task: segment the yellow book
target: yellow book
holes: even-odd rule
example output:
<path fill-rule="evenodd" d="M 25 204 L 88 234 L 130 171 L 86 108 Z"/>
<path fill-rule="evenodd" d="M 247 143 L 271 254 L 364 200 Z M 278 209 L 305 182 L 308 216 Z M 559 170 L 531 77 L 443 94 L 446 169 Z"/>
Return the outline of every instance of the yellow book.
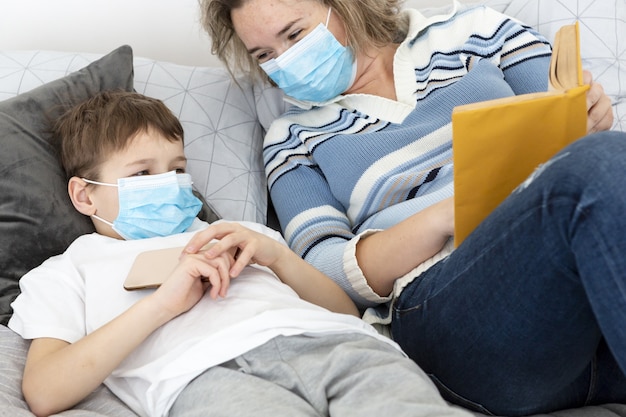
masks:
<path fill-rule="evenodd" d="M 565 146 L 586 134 L 587 115 L 586 104 L 586 92 L 589 87 L 583 84 L 579 39 L 578 23 L 564 26 L 555 35 L 549 75 L 549 88 L 547 92 L 533 93 L 459 106 L 454 109 L 452 115 L 455 205 L 455 246 L 459 245 L 490 212 L 496 207 L 541 164 L 545 162 Z"/>

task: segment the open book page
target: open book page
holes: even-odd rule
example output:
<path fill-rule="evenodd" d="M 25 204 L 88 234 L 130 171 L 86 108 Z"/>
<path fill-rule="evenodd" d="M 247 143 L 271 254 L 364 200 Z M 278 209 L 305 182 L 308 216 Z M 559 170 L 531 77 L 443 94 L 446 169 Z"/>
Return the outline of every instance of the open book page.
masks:
<path fill-rule="evenodd" d="M 572 25 L 566 25 L 560 28 L 555 35 L 553 43 L 553 54 L 550 62 L 549 83 L 551 90 L 563 91 L 583 85 L 582 66 L 579 43 L 579 22 Z"/>
<path fill-rule="evenodd" d="M 566 26 L 554 41 L 549 82 L 551 86 L 549 91 L 515 96 L 455 107 L 452 115 L 455 201 L 455 246 L 459 245 L 490 212 L 494 209 L 541 164 L 545 162 L 565 146 L 586 134 L 586 93 L 588 86 L 582 84 L 582 67 L 580 59 L 578 24 Z"/>

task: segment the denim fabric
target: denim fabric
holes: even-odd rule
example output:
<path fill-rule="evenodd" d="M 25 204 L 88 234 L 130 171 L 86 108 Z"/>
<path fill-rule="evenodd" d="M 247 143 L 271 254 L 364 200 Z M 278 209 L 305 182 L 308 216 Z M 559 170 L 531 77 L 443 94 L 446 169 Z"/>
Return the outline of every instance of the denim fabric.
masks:
<path fill-rule="evenodd" d="M 392 323 L 392 336 L 403 348 L 433 379 L 446 399 L 487 414 L 520 415 L 608 402 L 626 402 L 626 233 L 626 133 L 604 132 L 576 141 L 538 169 L 503 202 L 451 255 L 428 270 L 410 284 L 395 302 Z"/>

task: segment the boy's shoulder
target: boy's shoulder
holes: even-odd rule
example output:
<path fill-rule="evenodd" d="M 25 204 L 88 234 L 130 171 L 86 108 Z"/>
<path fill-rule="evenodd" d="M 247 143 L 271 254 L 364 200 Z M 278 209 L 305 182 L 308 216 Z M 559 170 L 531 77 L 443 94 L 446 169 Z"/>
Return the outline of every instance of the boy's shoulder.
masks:
<path fill-rule="evenodd" d="M 96 246 L 104 246 L 108 244 L 114 243 L 115 239 L 102 235 L 96 232 L 94 232 L 89 234 L 85 234 L 78 237 L 69 245 L 65 252 L 66 253 L 71 253 L 75 252 L 80 251 L 84 248 L 88 248 L 90 249 Z"/>

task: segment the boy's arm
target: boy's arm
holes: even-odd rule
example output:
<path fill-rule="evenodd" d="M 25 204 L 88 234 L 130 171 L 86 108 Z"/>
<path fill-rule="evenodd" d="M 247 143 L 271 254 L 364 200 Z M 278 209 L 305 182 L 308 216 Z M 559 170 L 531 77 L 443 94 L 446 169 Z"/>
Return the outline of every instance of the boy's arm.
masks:
<path fill-rule="evenodd" d="M 136 303 L 123 313 L 105 325 L 72 344 L 53 338 L 33 339 L 27 358 L 22 386 L 24 396 L 32 412 L 38 416 L 46 416 L 70 408 L 82 400 L 107 378 L 116 367 L 155 330 L 175 317 L 191 309 L 201 298 L 209 286 L 219 289 L 229 278 L 227 273 L 231 263 L 227 255 L 213 260 L 207 260 L 202 254 L 183 258 L 170 277 L 154 292 Z"/>
<path fill-rule="evenodd" d="M 185 249 L 185 253 L 190 254 L 195 253 L 207 243 L 215 239 L 220 240 L 203 253 L 209 260 L 233 248 L 238 248 L 238 255 L 234 264 L 230 269 L 230 277 L 236 277 L 250 262 L 269 267 L 278 277 L 282 281 L 296 291 L 300 298 L 328 309 L 335 312 L 359 316 L 356 306 L 345 292 L 334 281 L 301 258 L 287 246 L 272 238 L 247 228 L 239 223 L 231 222 L 224 222 L 211 225 L 206 229 L 197 233 L 190 241 Z"/>
<path fill-rule="evenodd" d="M 147 298 L 138 302 L 125 312 L 107 324 L 73 344 L 58 339 L 44 338 L 33 340 L 29 349 L 24 374 L 22 388 L 24 396 L 32 412 L 38 416 L 47 416 L 70 408 L 86 397 L 151 333 L 170 319 L 167 312 L 160 310 Z"/>

